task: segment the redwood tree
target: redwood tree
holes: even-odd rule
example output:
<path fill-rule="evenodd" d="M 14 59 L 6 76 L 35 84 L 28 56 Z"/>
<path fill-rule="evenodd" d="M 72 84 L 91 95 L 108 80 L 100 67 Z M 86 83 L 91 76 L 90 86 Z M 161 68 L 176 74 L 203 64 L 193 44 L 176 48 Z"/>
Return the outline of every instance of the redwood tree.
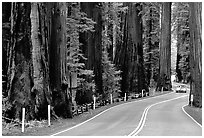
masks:
<path fill-rule="evenodd" d="M 161 38 L 160 45 L 160 56 L 159 67 L 160 75 L 158 80 L 157 89 L 157 90 L 161 90 L 162 86 L 164 89 L 165 90 L 171 90 L 171 54 L 171 3 L 169 2 L 165 2 L 162 4 L 162 8 L 161 25 L 161 33 L 160 40 Z"/>
<path fill-rule="evenodd" d="M 128 7 L 128 9 L 127 13 L 123 16 L 121 17 L 124 17 L 124 29 L 123 42 L 122 46 L 117 47 L 115 61 L 122 71 L 122 76 L 121 87 L 123 94 L 127 92 L 132 92 L 139 93 L 143 90 L 141 89 L 146 89 L 146 88 L 143 65 L 143 57 L 142 36 L 142 24 L 141 15 L 140 13 L 142 9 L 142 5 L 139 3 L 125 3 L 124 5 Z"/>
<path fill-rule="evenodd" d="M 62 116 L 66 118 L 68 117 L 72 117 L 71 106 L 71 96 L 68 90 L 67 78 L 68 74 L 67 66 L 67 62 L 66 57 L 67 59 L 66 30 L 66 14 L 67 16 L 66 9 L 66 4 L 62 2 L 53 3 L 52 19 L 51 26 L 50 46 L 50 50 L 49 54 L 50 54 L 49 58 L 50 62 L 49 70 L 50 80 L 51 89 L 53 93 L 54 110 L 56 111 L 56 114 Z"/>
<path fill-rule="evenodd" d="M 85 32 L 80 34 L 80 41 L 82 44 L 82 50 L 84 54 L 84 55 L 87 59 L 86 63 L 85 61 L 86 67 L 87 69 L 91 70 L 93 69 L 94 71 L 96 88 L 96 92 L 100 94 L 103 94 L 102 74 L 102 14 L 101 3 L 97 2 L 83 2 L 79 4 L 81 5 L 81 11 L 87 14 L 87 17 L 92 19 L 92 20 L 97 23 L 94 26 L 94 32 Z"/>
<path fill-rule="evenodd" d="M 34 118 L 34 105 L 33 98 L 34 98 L 30 91 L 33 85 L 32 76 L 32 66 L 31 68 L 32 60 L 31 50 L 30 27 L 30 18 L 31 4 L 29 3 L 23 3 L 17 2 L 19 3 L 12 3 L 11 9 L 11 13 L 10 40 L 8 47 L 8 67 L 7 74 L 8 78 L 7 85 L 7 92 L 8 96 L 7 98 L 10 104 L 11 104 L 11 108 L 6 111 L 6 116 L 10 118 L 20 118 L 21 114 L 21 110 L 22 106 L 27 108 L 26 112 L 28 112 L 26 115 L 26 119 L 33 118 Z"/>
<path fill-rule="evenodd" d="M 190 93 L 194 95 L 193 100 L 193 105 L 197 107 L 202 107 L 202 3 L 197 2 L 195 3 L 189 3 L 190 9 L 190 18 L 189 22 L 190 32 L 190 68 L 191 76 Z"/>
<path fill-rule="evenodd" d="M 51 104 L 52 115 L 56 117 L 55 112 L 58 116 L 67 117 L 72 117 L 71 106 L 71 98 L 70 94 L 67 90 L 67 65 L 66 58 L 67 54 L 66 39 L 66 3 L 22 3 L 19 2 L 11 4 L 11 38 L 8 47 L 8 68 L 7 73 L 8 79 L 7 84 L 6 97 L 3 102 L 12 105 L 4 111 L 4 115 L 10 118 L 20 118 L 21 114 L 21 110 L 24 106 L 26 109 L 26 119 L 38 119 L 47 118 L 47 105 Z M 9 102 L 4 102 L 6 98 Z"/>

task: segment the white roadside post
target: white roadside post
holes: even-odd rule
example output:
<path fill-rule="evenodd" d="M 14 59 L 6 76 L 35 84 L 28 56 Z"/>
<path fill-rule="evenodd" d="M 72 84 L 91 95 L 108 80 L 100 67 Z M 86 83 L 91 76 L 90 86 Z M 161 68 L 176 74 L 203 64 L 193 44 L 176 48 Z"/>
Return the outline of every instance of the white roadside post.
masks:
<path fill-rule="evenodd" d="M 144 94 L 144 90 L 142 88 L 142 98 Z"/>
<path fill-rule="evenodd" d="M 163 93 L 163 86 L 161 92 Z"/>
<path fill-rule="evenodd" d="M 22 108 L 22 132 L 24 132 L 24 126 L 25 114 L 25 108 Z"/>
<path fill-rule="evenodd" d="M 48 105 L 48 126 L 50 126 L 50 105 Z"/>
<path fill-rule="evenodd" d="M 93 110 L 95 110 L 96 97 L 94 95 L 93 97 L 93 102 L 94 100 L 93 106 Z"/>
<path fill-rule="evenodd" d="M 112 104 L 113 103 L 112 98 L 112 94 L 110 94 L 110 104 Z"/>
<path fill-rule="evenodd" d="M 191 94 L 191 107 L 193 104 L 193 94 Z"/>
<path fill-rule="evenodd" d="M 126 101 L 126 92 L 125 94 L 124 101 Z"/>

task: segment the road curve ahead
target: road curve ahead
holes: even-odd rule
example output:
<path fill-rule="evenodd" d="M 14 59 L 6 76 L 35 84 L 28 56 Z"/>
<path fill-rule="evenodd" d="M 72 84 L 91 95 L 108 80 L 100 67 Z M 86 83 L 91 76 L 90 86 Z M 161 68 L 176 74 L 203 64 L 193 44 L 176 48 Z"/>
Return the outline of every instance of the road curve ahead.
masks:
<path fill-rule="evenodd" d="M 143 129 L 136 135 L 141 136 L 202 136 L 202 127 L 197 124 L 191 119 L 186 115 L 182 109 L 182 106 L 187 104 L 188 98 L 189 97 L 182 97 L 184 98 L 177 99 L 167 102 L 153 106 L 149 111 Z"/>
<path fill-rule="evenodd" d="M 52 135 L 53 136 L 123 136 L 133 134 L 133 135 L 137 133 L 140 135 L 170 135 L 169 133 L 164 134 L 165 128 L 163 132 L 158 132 L 156 128 L 161 129 L 162 127 L 166 127 L 170 124 L 172 126 L 174 121 L 176 127 L 179 123 L 174 120 L 180 120 L 181 126 L 188 126 L 193 132 L 195 128 L 195 135 L 200 135 L 202 131 L 196 131 L 202 128 L 197 127 L 195 123 L 186 115 L 182 111 L 179 107 L 185 105 L 187 102 L 187 94 L 182 94 L 170 93 L 164 95 L 150 98 L 138 101 L 131 102 L 116 106 L 107 110 L 101 114 L 87 121 L 76 126 Z M 186 135 L 184 134 L 178 133 L 179 129 L 173 129 L 171 135 Z M 170 109 L 174 112 L 180 112 L 175 114 L 180 117 L 173 117 L 172 114 L 167 113 Z M 146 127 L 144 123 L 146 121 L 148 127 Z M 176 101 L 176 104 L 170 105 Z M 168 102 L 164 102 L 168 100 L 172 100 Z M 163 105 L 165 107 L 158 108 Z M 147 122 L 152 119 L 154 121 Z M 143 129 L 140 129 L 143 124 Z M 166 118 L 161 116 L 165 115 Z M 159 105 L 151 106 L 155 104 Z M 154 130 L 156 132 L 150 132 Z M 171 118 L 169 120 L 168 116 Z M 182 129 L 184 127 L 179 127 Z M 156 126 L 159 125 L 160 127 Z"/>

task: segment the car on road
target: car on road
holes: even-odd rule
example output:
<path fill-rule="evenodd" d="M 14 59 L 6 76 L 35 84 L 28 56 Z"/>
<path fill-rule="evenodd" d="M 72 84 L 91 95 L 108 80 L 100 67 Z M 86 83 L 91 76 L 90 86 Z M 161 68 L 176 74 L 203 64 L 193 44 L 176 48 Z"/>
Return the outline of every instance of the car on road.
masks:
<path fill-rule="evenodd" d="M 185 85 L 179 85 L 178 87 L 177 85 L 176 92 L 177 93 L 186 93 L 187 91 L 187 89 Z"/>

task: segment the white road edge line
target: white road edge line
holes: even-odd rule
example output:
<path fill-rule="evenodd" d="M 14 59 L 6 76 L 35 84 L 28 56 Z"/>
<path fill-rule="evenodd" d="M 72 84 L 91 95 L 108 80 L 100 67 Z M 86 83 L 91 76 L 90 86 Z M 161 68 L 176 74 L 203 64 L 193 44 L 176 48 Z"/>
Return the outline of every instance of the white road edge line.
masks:
<path fill-rule="evenodd" d="M 185 111 L 184 107 L 188 105 L 187 103 L 186 105 L 182 106 L 182 109 L 185 114 L 190 118 L 199 126 L 202 128 L 202 125 L 197 122 L 192 116 Z"/>
<path fill-rule="evenodd" d="M 122 105 L 133 103 L 143 101 L 149 99 L 157 98 L 158 97 L 162 97 L 162 96 L 174 93 L 174 91 L 169 93 L 168 93 L 156 96 L 148 98 L 143 99 L 136 101 L 129 102 L 117 105 L 109 108 L 100 113 L 85 121 L 81 123 L 69 128 L 59 132 L 55 133 L 49 136 L 54 136 L 59 134 L 70 130 L 82 125 L 85 124 L 85 123 L 90 121 L 104 113 L 107 112 L 107 111 Z"/>
<path fill-rule="evenodd" d="M 127 136 L 134 136 L 138 135 L 138 134 L 142 129 L 144 126 L 146 119 L 147 114 L 150 108 L 156 105 L 167 102 L 181 98 L 188 96 L 189 95 L 184 95 L 182 96 L 171 99 L 162 101 L 151 105 L 146 108 L 143 113 L 144 115 L 145 116 L 141 118 L 140 122 L 142 121 L 142 125 L 141 126 L 139 122 L 139 124 L 137 128 Z"/>

